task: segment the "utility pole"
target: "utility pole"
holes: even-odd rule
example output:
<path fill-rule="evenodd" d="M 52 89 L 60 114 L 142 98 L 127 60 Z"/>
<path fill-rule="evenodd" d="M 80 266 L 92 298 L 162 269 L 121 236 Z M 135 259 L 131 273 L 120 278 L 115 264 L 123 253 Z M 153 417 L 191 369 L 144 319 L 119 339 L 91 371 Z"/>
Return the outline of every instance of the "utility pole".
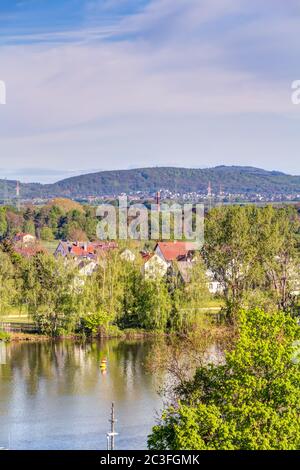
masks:
<path fill-rule="evenodd" d="M 20 210 L 20 185 L 19 181 L 17 181 L 16 188 L 16 207 L 19 212 Z"/>
<path fill-rule="evenodd" d="M 8 187 L 7 178 L 5 178 L 4 183 L 4 206 L 8 206 L 10 204 L 8 192 Z"/>
<path fill-rule="evenodd" d="M 157 191 L 156 196 L 156 203 L 158 212 L 160 212 L 160 205 L 161 195 L 160 191 Z"/>
<path fill-rule="evenodd" d="M 112 403 L 111 410 L 111 417 L 109 421 L 111 424 L 111 428 L 110 432 L 107 433 L 107 450 L 114 450 L 115 446 L 115 436 L 117 436 L 119 434 L 115 432 L 115 424 L 117 421 L 115 418 L 115 414 L 114 403 Z"/>
<path fill-rule="evenodd" d="M 212 190 L 211 181 L 209 181 L 207 193 L 208 202 L 209 206 L 209 211 L 211 210 L 212 206 Z"/>

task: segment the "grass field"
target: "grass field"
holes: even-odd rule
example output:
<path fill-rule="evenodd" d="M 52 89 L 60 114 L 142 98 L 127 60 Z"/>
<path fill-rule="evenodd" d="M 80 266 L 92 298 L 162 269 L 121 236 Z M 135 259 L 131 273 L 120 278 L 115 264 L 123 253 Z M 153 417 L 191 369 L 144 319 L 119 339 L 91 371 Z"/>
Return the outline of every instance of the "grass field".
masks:
<path fill-rule="evenodd" d="M 59 241 L 58 240 L 54 240 L 52 241 L 41 241 L 41 245 L 51 254 L 53 254 L 55 251 L 59 243 Z"/>
<path fill-rule="evenodd" d="M 32 319 L 28 314 L 25 308 L 18 308 L 14 307 L 16 308 L 11 308 L 10 311 L 5 314 L 1 315 L 0 316 L 0 322 L 21 323 L 28 323 L 32 322 Z"/>
<path fill-rule="evenodd" d="M 213 308 L 222 308 L 224 305 L 224 301 L 221 299 L 217 298 L 213 298 L 205 302 L 205 305 L 203 307 L 208 309 Z"/>

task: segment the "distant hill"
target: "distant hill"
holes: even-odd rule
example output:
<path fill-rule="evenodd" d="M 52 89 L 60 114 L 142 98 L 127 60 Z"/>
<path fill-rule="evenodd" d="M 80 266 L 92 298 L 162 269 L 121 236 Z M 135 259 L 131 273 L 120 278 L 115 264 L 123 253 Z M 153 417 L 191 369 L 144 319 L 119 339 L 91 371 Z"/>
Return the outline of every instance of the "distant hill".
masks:
<path fill-rule="evenodd" d="M 58 183 L 44 185 L 36 183 L 21 184 L 21 197 L 85 197 L 90 195 L 109 196 L 140 191 L 151 194 L 159 189 L 167 189 L 173 192 L 183 193 L 196 191 L 201 192 L 206 192 L 210 180 L 213 189 L 217 194 L 221 185 L 223 191 L 227 193 L 238 193 L 247 194 L 251 193 L 286 194 L 300 193 L 300 176 L 292 176 L 276 171 L 271 171 L 250 167 L 228 166 L 219 166 L 214 168 L 200 169 L 194 169 L 170 167 L 160 167 L 98 172 L 69 178 L 56 182 Z M 0 180 L 0 199 L 5 191 L 5 185 L 10 195 L 14 195 L 16 182 Z"/>

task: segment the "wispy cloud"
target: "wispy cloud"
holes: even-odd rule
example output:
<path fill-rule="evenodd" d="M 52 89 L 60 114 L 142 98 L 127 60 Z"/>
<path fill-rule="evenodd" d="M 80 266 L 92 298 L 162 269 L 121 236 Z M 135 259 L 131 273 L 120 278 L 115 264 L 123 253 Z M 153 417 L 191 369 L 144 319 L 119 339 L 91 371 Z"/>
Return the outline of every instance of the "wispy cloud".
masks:
<path fill-rule="evenodd" d="M 130 158 L 156 164 L 172 160 L 169 155 L 176 155 L 181 132 L 181 148 L 185 141 L 191 155 L 191 164 L 195 164 L 196 147 L 203 136 L 203 122 L 212 123 L 208 130 L 212 144 L 215 139 L 213 120 L 224 123 L 224 129 L 239 141 L 237 134 L 244 135 L 243 120 L 252 124 L 262 119 L 270 128 L 276 119 L 287 120 L 299 116 L 300 111 L 290 103 L 290 82 L 297 78 L 299 46 L 295 40 L 300 16 L 299 2 L 295 0 L 289 2 L 248 0 L 200 0 L 104 1 L 77 1 L 81 14 L 80 19 L 75 15 L 72 22 L 61 22 L 61 28 L 47 26 L 43 32 L 38 27 L 20 28 L 20 11 L 10 12 L 18 15 L 18 32 L 13 28 L 8 29 L 2 39 L 0 70 L 1 76 L 7 83 L 7 105 L 0 115 L 0 135 L 3 149 L 18 161 L 17 149 L 31 161 L 37 161 L 39 151 L 48 158 L 53 148 L 59 154 L 56 160 L 67 167 L 74 156 L 80 168 L 79 151 L 88 153 L 86 165 L 101 167 L 130 165 Z M 233 150 L 233 155 L 224 157 L 228 163 L 237 162 L 243 150 L 240 143 Z M 221 162 L 218 152 L 225 147 L 220 143 L 211 154 L 213 161 Z M 152 142 L 158 138 L 161 142 L 162 152 Z M 158 129 L 159 125 L 168 135 L 162 136 Z M 150 150 L 152 145 L 156 155 L 154 162 Z M 101 162 L 103 151 L 108 157 L 107 161 Z M 186 135 L 186 122 L 191 128 Z M 229 119 L 232 123 L 231 127 L 225 124 Z M 296 143 L 297 137 L 293 135 L 291 140 Z M 273 150 L 272 143 L 265 150 Z M 284 140 L 292 137 L 287 132 Z M 195 149 L 189 145 L 193 140 Z"/>

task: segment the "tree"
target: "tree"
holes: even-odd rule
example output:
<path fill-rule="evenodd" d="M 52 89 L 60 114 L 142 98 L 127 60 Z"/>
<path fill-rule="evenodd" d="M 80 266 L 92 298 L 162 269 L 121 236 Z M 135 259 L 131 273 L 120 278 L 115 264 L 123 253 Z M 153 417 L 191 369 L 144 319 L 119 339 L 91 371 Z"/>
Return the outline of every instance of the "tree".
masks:
<path fill-rule="evenodd" d="M 96 238 L 96 234 L 97 224 L 98 222 L 95 216 L 90 214 L 86 216 L 86 218 L 84 226 L 84 230 L 86 233 L 86 235 L 89 240 L 93 240 Z"/>
<path fill-rule="evenodd" d="M 205 271 L 205 267 L 201 257 L 195 257 L 193 262 L 187 262 L 179 269 L 179 263 L 174 263 L 168 275 L 167 283 L 172 301 L 172 312 L 170 322 L 173 329 L 178 332 L 185 333 L 200 325 L 203 319 L 202 310 L 211 296 L 208 289 L 208 283 Z"/>
<path fill-rule="evenodd" d="M 223 286 L 228 309 L 233 318 L 236 312 L 241 307 L 244 293 L 253 282 L 254 264 L 257 258 L 257 247 L 254 228 L 255 224 L 254 222 L 257 209 L 251 206 L 246 207 L 231 206 L 213 209 L 208 215 L 205 227 L 205 238 L 204 255 L 210 270 L 214 273 L 216 280 L 220 282 Z"/>
<path fill-rule="evenodd" d="M 7 313 L 7 309 L 12 305 L 16 295 L 16 289 L 14 275 L 14 268 L 12 263 L 8 254 L 0 250 L 0 315 Z"/>
<path fill-rule="evenodd" d="M 54 240 L 54 235 L 52 230 L 51 229 L 51 228 L 44 226 L 41 230 L 40 235 L 41 239 L 45 241 L 50 241 Z"/>
<path fill-rule="evenodd" d="M 215 279 L 221 283 L 224 288 L 224 294 L 230 319 L 234 321 L 236 313 L 242 308 L 247 307 L 247 297 L 252 297 L 251 292 L 259 291 L 267 293 L 268 302 L 286 311 L 295 306 L 295 298 L 293 294 L 295 287 L 295 282 L 299 277 L 299 256 L 297 248 L 297 233 L 299 229 L 299 222 L 297 212 L 294 208 L 277 209 L 269 205 L 264 208 L 252 206 L 241 207 L 235 206 L 216 208 L 211 211 L 207 218 L 205 228 L 205 245 L 203 251 L 208 268 L 213 272 Z"/>
<path fill-rule="evenodd" d="M 24 233 L 28 233 L 32 235 L 35 235 L 35 225 L 33 221 L 31 220 L 25 220 L 23 227 L 23 231 Z"/>
<path fill-rule="evenodd" d="M 7 233 L 10 237 L 11 236 L 15 235 L 17 232 L 21 232 L 22 230 L 23 225 L 24 221 L 23 217 L 21 214 L 17 213 L 13 210 L 8 210 L 6 211 L 7 229 Z"/>
<path fill-rule="evenodd" d="M 6 209 L 2 207 L 0 209 L 0 238 L 4 237 L 6 234 L 8 226 L 7 228 L 6 212 Z"/>
<path fill-rule="evenodd" d="M 118 251 L 110 251 L 100 261 L 98 269 L 90 278 L 86 279 L 80 297 L 80 310 L 84 325 L 92 332 L 104 333 L 109 327 L 117 322 L 123 315 L 123 308 L 124 284 L 122 281 L 125 263 L 121 261 Z"/>
<path fill-rule="evenodd" d="M 299 217 L 296 210 L 292 207 L 286 207 L 275 210 L 270 205 L 258 214 L 257 226 L 259 232 L 258 241 L 260 249 L 259 252 L 259 260 L 265 275 L 265 290 L 271 290 L 275 301 L 279 309 L 287 310 L 293 309 L 296 301 L 293 292 L 298 289 L 297 286 L 300 275 L 299 264 L 299 253 L 297 235 L 299 228 Z"/>
<path fill-rule="evenodd" d="M 58 336 L 64 333 L 74 331 L 75 326 L 78 319 L 78 295 L 74 287 L 76 272 L 72 264 L 66 262 L 62 259 L 57 259 L 52 256 L 41 253 L 31 259 L 24 270 L 23 276 L 24 282 L 24 295 L 23 300 L 28 306 L 28 310 L 43 333 L 53 336 Z"/>
<path fill-rule="evenodd" d="M 72 223 L 68 224 L 67 236 L 68 240 L 75 241 L 81 241 L 79 242 L 87 241 L 88 239 L 86 233 L 80 228 L 78 228 L 74 225 L 73 227 L 74 222 L 70 222 Z"/>
<path fill-rule="evenodd" d="M 270 314 L 258 309 L 250 311 L 241 311 L 239 318 L 239 336 L 235 348 L 226 354 L 226 362 L 222 365 L 208 365 L 198 368 L 193 379 L 182 383 L 177 387 L 177 402 L 164 411 L 160 424 L 154 427 L 148 441 L 149 449 L 192 450 L 230 449 L 255 450 L 294 450 L 300 448 L 300 367 L 299 360 L 295 360 L 295 352 L 300 336 L 300 328 L 291 316 L 283 313 Z"/>
<path fill-rule="evenodd" d="M 59 208 L 62 212 L 66 213 L 73 210 L 77 211 L 81 213 L 85 211 L 84 210 L 83 206 L 79 203 L 70 199 L 66 198 L 55 198 L 51 201 L 50 201 L 46 207 L 50 208 L 50 209 L 54 207 Z"/>
<path fill-rule="evenodd" d="M 148 330 L 157 330 L 164 331 L 167 327 L 172 309 L 172 304 L 166 283 L 161 279 L 151 280 L 141 279 L 136 299 L 135 308 L 138 320 L 138 326 L 139 326 Z"/>

